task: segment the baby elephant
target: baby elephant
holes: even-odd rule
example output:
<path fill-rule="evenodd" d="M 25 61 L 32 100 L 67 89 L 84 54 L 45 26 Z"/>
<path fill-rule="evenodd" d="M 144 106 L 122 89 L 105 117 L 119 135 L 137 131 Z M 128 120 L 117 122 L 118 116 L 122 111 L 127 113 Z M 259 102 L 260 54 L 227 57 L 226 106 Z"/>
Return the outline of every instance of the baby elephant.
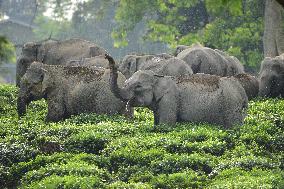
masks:
<path fill-rule="evenodd" d="M 18 115 L 20 117 L 26 113 L 26 107 L 31 101 L 45 98 L 48 105 L 48 112 L 46 117 L 46 121 L 58 121 L 83 112 L 93 112 L 99 114 L 106 114 L 110 115 L 115 114 L 120 114 L 124 113 L 126 104 L 112 94 L 109 83 L 109 70 L 101 68 L 91 67 L 73 67 L 54 65 L 48 65 L 38 62 L 32 63 L 27 71 L 21 79 L 19 95 L 17 101 Z M 118 76 L 118 85 L 122 86 L 126 78 L 120 73 Z"/>
<path fill-rule="evenodd" d="M 197 74 L 189 76 L 176 77 L 160 76 L 149 70 L 140 70 L 132 75 L 129 79 L 126 80 L 123 87 L 118 87 L 117 78 L 118 75 L 114 60 L 110 56 L 106 55 L 110 65 L 110 83 L 113 93 L 122 100 L 133 106 L 140 106 L 147 107 L 153 111 L 154 115 L 154 124 L 174 124 L 177 122 L 189 121 L 196 122 L 208 122 L 208 123 L 221 125 L 226 128 L 229 128 L 236 124 L 242 124 L 245 116 L 248 105 L 248 99 L 245 90 L 235 78 L 229 77 L 222 77 L 205 74 Z"/>
<path fill-rule="evenodd" d="M 151 67 L 155 67 L 155 70 L 159 65 L 159 64 L 162 60 L 166 60 L 172 58 L 173 58 L 173 56 L 163 53 L 164 54 L 150 55 L 126 55 L 123 59 L 119 66 L 118 70 L 127 78 L 131 77 L 136 71 L 141 70 L 150 69 Z"/>

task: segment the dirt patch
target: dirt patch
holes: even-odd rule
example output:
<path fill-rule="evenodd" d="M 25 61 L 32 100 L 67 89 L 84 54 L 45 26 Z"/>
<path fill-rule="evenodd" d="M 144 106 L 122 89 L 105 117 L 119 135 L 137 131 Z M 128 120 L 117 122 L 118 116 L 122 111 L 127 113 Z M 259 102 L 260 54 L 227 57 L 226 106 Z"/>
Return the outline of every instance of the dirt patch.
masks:
<path fill-rule="evenodd" d="M 193 74 L 195 75 L 185 76 L 181 76 L 176 78 L 176 83 L 178 84 L 186 82 L 189 82 L 195 84 L 201 85 L 208 86 L 216 88 L 219 88 L 220 77 L 218 76 L 206 74 Z"/>

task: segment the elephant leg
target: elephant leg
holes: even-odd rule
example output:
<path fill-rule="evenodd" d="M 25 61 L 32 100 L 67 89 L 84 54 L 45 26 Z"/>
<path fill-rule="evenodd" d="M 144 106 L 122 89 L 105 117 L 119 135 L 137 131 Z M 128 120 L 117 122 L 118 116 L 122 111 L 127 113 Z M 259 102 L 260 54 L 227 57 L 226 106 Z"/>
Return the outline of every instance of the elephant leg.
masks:
<path fill-rule="evenodd" d="M 56 122 L 62 120 L 62 119 L 67 117 L 65 111 L 66 109 L 63 100 L 57 99 L 49 99 L 48 102 L 48 112 L 46 118 L 46 120 L 47 122 L 52 121 Z"/>
<path fill-rule="evenodd" d="M 154 111 L 154 123 L 155 125 L 160 124 L 168 124 L 173 125 L 176 123 L 177 119 L 177 105 L 174 101 L 170 101 L 170 99 L 166 98 L 162 98 L 158 105 L 158 107 L 156 111 Z"/>

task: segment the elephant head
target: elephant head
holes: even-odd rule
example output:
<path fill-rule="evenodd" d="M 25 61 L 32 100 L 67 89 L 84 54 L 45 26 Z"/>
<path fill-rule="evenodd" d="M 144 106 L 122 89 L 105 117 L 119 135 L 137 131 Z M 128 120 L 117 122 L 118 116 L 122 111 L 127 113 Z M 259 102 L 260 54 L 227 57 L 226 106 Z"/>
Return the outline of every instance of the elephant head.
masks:
<path fill-rule="evenodd" d="M 139 106 L 152 108 L 152 105 L 159 101 L 168 91 L 172 89 L 171 86 L 171 82 L 174 82 L 170 79 L 171 77 L 156 75 L 153 71 L 149 70 L 140 70 L 134 73 L 130 78 L 126 80 L 123 87 L 119 88 L 117 84 L 117 69 L 114 61 L 110 56 L 106 55 L 106 57 L 109 61 L 110 73 L 110 83 L 111 89 L 115 96 L 123 101 L 127 101 L 132 106 Z M 170 80 L 170 82 L 167 81 Z"/>
<path fill-rule="evenodd" d="M 128 55 L 126 56 L 125 56 L 119 66 L 118 70 L 127 78 L 132 77 L 130 76 L 134 74 L 132 73 L 135 73 L 138 69 L 138 65 L 140 61 L 141 63 L 140 57 L 142 56 L 132 55 Z"/>
<path fill-rule="evenodd" d="M 261 68 L 259 76 L 260 80 L 259 95 L 262 97 L 276 97 L 281 95 L 282 97 L 284 94 L 284 60 L 283 56 L 277 56 L 279 57 L 272 58 L 268 57 L 264 59 L 261 65 Z"/>
<path fill-rule="evenodd" d="M 191 48 L 189 46 L 183 45 L 178 45 L 175 50 L 174 55 L 175 56 L 176 56 L 181 52 L 186 49 Z"/>
<path fill-rule="evenodd" d="M 28 68 L 31 64 L 32 62 L 37 60 L 38 49 L 40 45 L 36 43 L 32 42 L 30 42 L 23 45 L 22 52 L 21 56 L 17 61 L 17 65 L 16 70 L 17 74 L 16 82 L 17 86 L 20 86 L 20 80 L 21 78 L 25 73 Z"/>
<path fill-rule="evenodd" d="M 129 55 L 125 56 L 120 64 L 118 69 L 126 78 L 130 78 L 133 74 L 139 70 L 144 69 L 153 63 L 160 62 L 161 60 L 165 60 L 171 58 L 172 58 L 172 56 L 165 53 L 161 54 L 151 55 L 140 55 L 142 56 L 134 55 Z"/>
<path fill-rule="evenodd" d="M 26 112 L 26 108 L 28 104 L 32 101 L 41 99 L 46 97 L 46 90 L 47 88 L 46 81 L 48 78 L 46 71 L 43 67 L 43 63 L 35 62 L 30 65 L 30 66 L 27 71 L 22 78 L 20 84 L 20 88 L 18 97 L 17 102 L 17 109 L 19 117 L 23 116 Z"/>

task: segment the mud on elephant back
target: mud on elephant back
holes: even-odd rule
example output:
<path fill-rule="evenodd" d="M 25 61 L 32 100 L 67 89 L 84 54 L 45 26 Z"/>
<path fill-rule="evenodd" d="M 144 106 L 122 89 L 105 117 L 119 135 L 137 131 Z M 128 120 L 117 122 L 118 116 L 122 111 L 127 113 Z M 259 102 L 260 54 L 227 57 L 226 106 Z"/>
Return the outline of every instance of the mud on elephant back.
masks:
<path fill-rule="evenodd" d="M 163 124 L 174 124 L 177 122 L 191 121 L 189 122 L 208 122 L 208 123 L 221 125 L 226 128 L 229 128 L 236 124 L 242 124 L 245 116 L 248 105 L 248 99 L 245 91 L 239 81 L 232 77 L 222 77 L 205 74 L 197 74 L 189 76 L 175 77 L 164 76 L 156 75 L 153 71 L 147 70 L 140 70 L 134 73 L 130 78 L 126 80 L 123 87 L 118 86 L 117 80 L 118 74 L 116 65 L 112 57 L 106 55 L 106 57 L 109 61 L 110 73 L 110 85 L 113 93 L 123 101 L 128 102 L 133 107 L 140 106 L 147 107 L 153 111 L 154 115 L 154 125 Z"/>
<path fill-rule="evenodd" d="M 87 113 L 93 112 L 99 114 L 106 114 L 110 115 L 117 114 L 131 114 L 131 112 L 126 112 L 126 103 L 115 97 L 111 92 L 109 82 L 110 73 L 108 69 L 92 67 L 73 67 L 54 65 L 48 65 L 38 62 L 34 62 L 30 66 L 25 74 L 21 79 L 20 88 L 17 104 L 19 117 L 23 116 L 26 112 L 26 108 L 29 103 L 34 100 L 42 99 L 42 98 L 46 99 L 48 106 L 48 110 L 46 118 L 46 121 L 58 121 L 70 117 L 70 116 L 86 112 Z M 125 78 L 120 72 L 118 75 L 118 85 L 121 87 L 125 80 Z"/>
<path fill-rule="evenodd" d="M 16 74 L 16 85 L 19 86 L 21 77 L 23 76 L 28 68 L 31 64 L 31 63 L 35 61 L 51 65 L 68 65 L 72 61 L 76 60 L 77 61 L 85 58 L 96 57 L 94 56 L 104 55 L 106 52 L 104 48 L 100 47 L 94 43 L 82 39 L 75 38 L 62 41 L 58 41 L 50 40 L 42 42 L 31 42 L 27 43 L 23 46 L 21 56 L 17 59 Z"/>

